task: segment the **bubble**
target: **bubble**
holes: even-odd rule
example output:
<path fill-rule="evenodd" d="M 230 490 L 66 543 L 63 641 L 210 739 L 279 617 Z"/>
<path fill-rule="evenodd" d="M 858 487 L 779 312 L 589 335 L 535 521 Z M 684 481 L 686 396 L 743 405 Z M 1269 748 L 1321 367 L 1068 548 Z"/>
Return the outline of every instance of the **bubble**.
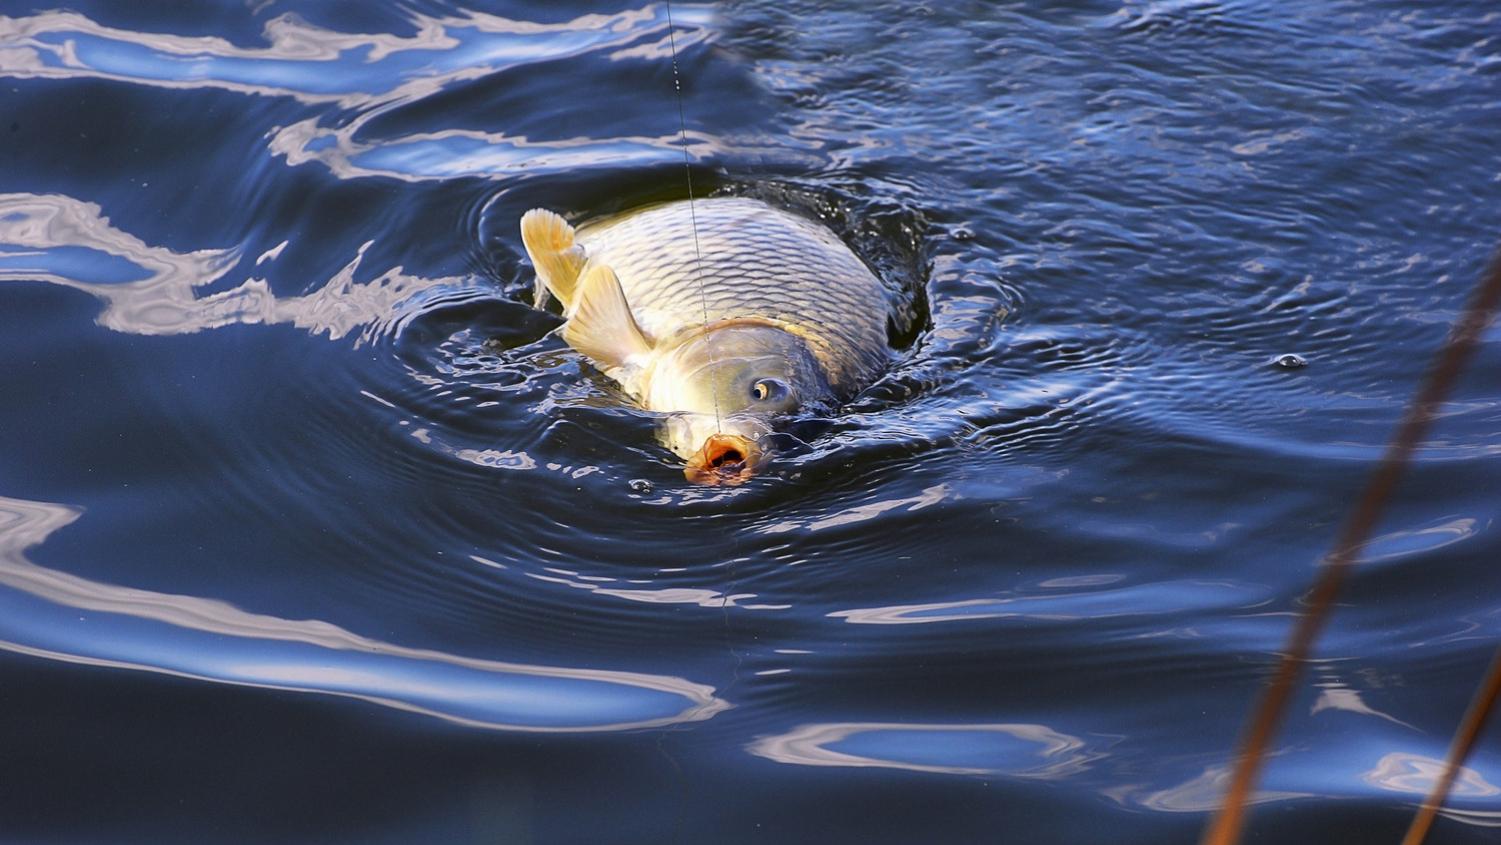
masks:
<path fill-rule="evenodd" d="M 1287 353 L 1275 357 L 1272 362 L 1275 366 L 1285 369 L 1297 369 L 1305 367 L 1309 364 L 1307 359 L 1297 354 L 1291 353 Z"/>
<path fill-rule="evenodd" d="M 634 493 L 643 495 L 651 493 L 653 488 L 651 483 L 644 479 L 631 479 L 628 483 L 629 489 Z"/>

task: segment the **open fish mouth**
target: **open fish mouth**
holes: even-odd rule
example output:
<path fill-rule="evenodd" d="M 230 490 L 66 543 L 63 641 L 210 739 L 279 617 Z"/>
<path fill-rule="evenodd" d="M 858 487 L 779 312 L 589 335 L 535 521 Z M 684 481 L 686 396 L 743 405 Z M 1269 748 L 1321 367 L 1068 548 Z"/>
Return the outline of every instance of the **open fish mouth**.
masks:
<path fill-rule="evenodd" d="M 762 462 L 763 453 L 754 441 L 740 435 L 717 433 L 707 438 L 702 448 L 689 459 L 685 471 L 685 476 L 690 482 L 709 485 L 734 485 L 743 483 L 753 476 Z"/>

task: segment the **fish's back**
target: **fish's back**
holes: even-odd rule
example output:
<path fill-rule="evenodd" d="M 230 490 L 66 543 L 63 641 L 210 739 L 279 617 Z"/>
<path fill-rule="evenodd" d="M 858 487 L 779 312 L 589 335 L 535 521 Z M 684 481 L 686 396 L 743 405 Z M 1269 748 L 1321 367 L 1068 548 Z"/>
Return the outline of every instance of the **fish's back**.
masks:
<path fill-rule="evenodd" d="M 607 263 L 618 276 L 634 317 L 645 333 L 661 340 L 709 321 L 750 318 L 775 320 L 807 339 L 838 390 L 852 390 L 871 378 L 887 354 L 886 326 L 891 297 L 877 278 L 835 235 L 815 223 L 747 198 L 715 198 L 664 204 L 581 227 L 577 234 L 591 262 Z"/>

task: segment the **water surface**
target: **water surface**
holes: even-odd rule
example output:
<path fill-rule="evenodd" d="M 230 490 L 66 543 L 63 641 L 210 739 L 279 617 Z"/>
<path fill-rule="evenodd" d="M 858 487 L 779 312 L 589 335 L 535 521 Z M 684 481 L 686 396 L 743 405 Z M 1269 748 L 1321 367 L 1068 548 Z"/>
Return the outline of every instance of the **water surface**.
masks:
<path fill-rule="evenodd" d="M 1220 795 L 1232 744 L 1312 574 L 1501 232 L 1501 17 L 1484 2 L 681 3 L 673 6 L 692 177 L 702 192 L 751 195 L 825 221 L 899 293 L 894 368 L 761 479 L 735 489 L 691 488 L 643 415 L 553 335 L 557 317 L 532 311 L 516 218 L 538 204 L 581 216 L 685 195 L 665 4 L 218 2 L 9 4 L 0 23 L 0 680 L 0 819 L 14 842 L 1191 842 Z M 1501 334 L 1493 328 L 1422 450 L 1309 666 L 1267 770 L 1250 831 L 1269 842 L 1396 841 L 1427 786 L 1501 629 L 1497 490 L 1501 488 Z M 1501 824 L 1501 750 L 1480 746 L 1430 842 L 1486 842 Z"/>

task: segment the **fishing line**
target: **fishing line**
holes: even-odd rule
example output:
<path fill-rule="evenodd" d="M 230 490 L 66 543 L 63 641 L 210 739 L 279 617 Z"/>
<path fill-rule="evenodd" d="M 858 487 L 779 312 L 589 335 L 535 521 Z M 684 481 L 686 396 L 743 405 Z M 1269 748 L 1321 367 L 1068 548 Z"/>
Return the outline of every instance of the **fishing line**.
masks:
<path fill-rule="evenodd" d="M 680 134 L 688 196 L 688 202 L 695 257 L 695 276 L 702 312 L 702 325 L 711 368 L 715 365 L 714 342 L 709 327 L 709 314 L 703 281 L 702 260 L 696 217 L 691 169 L 691 160 L 686 133 L 686 125 L 681 83 L 675 41 L 675 27 L 670 0 L 665 1 L 675 96 L 679 118 Z M 711 395 L 713 400 L 716 434 L 722 427 L 722 422 L 719 403 L 718 386 L 711 381 Z"/>
<path fill-rule="evenodd" d="M 691 162 L 686 133 L 686 124 L 675 40 L 675 30 L 671 0 L 665 0 L 675 93 L 679 119 L 680 139 L 682 147 L 691 226 L 694 244 L 696 280 L 702 309 L 702 325 L 711 368 L 715 365 L 713 333 L 709 329 L 709 315 L 702 271 L 702 258 L 697 228 L 691 172 Z M 735 651 L 729 618 L 728 605 L 735 583 L 734 564 L 737 545 L 735 531 L 728 534 L 732 553 L 727 562 L 729 583 L 721 593 L 721 609 L 726 648 L 733 660 L 731 679 L 725 690 L 732 688 L 738 680 L 743 658 Z M 718 385 L 711 382 L 716 433 L 722 429 Z"/>

